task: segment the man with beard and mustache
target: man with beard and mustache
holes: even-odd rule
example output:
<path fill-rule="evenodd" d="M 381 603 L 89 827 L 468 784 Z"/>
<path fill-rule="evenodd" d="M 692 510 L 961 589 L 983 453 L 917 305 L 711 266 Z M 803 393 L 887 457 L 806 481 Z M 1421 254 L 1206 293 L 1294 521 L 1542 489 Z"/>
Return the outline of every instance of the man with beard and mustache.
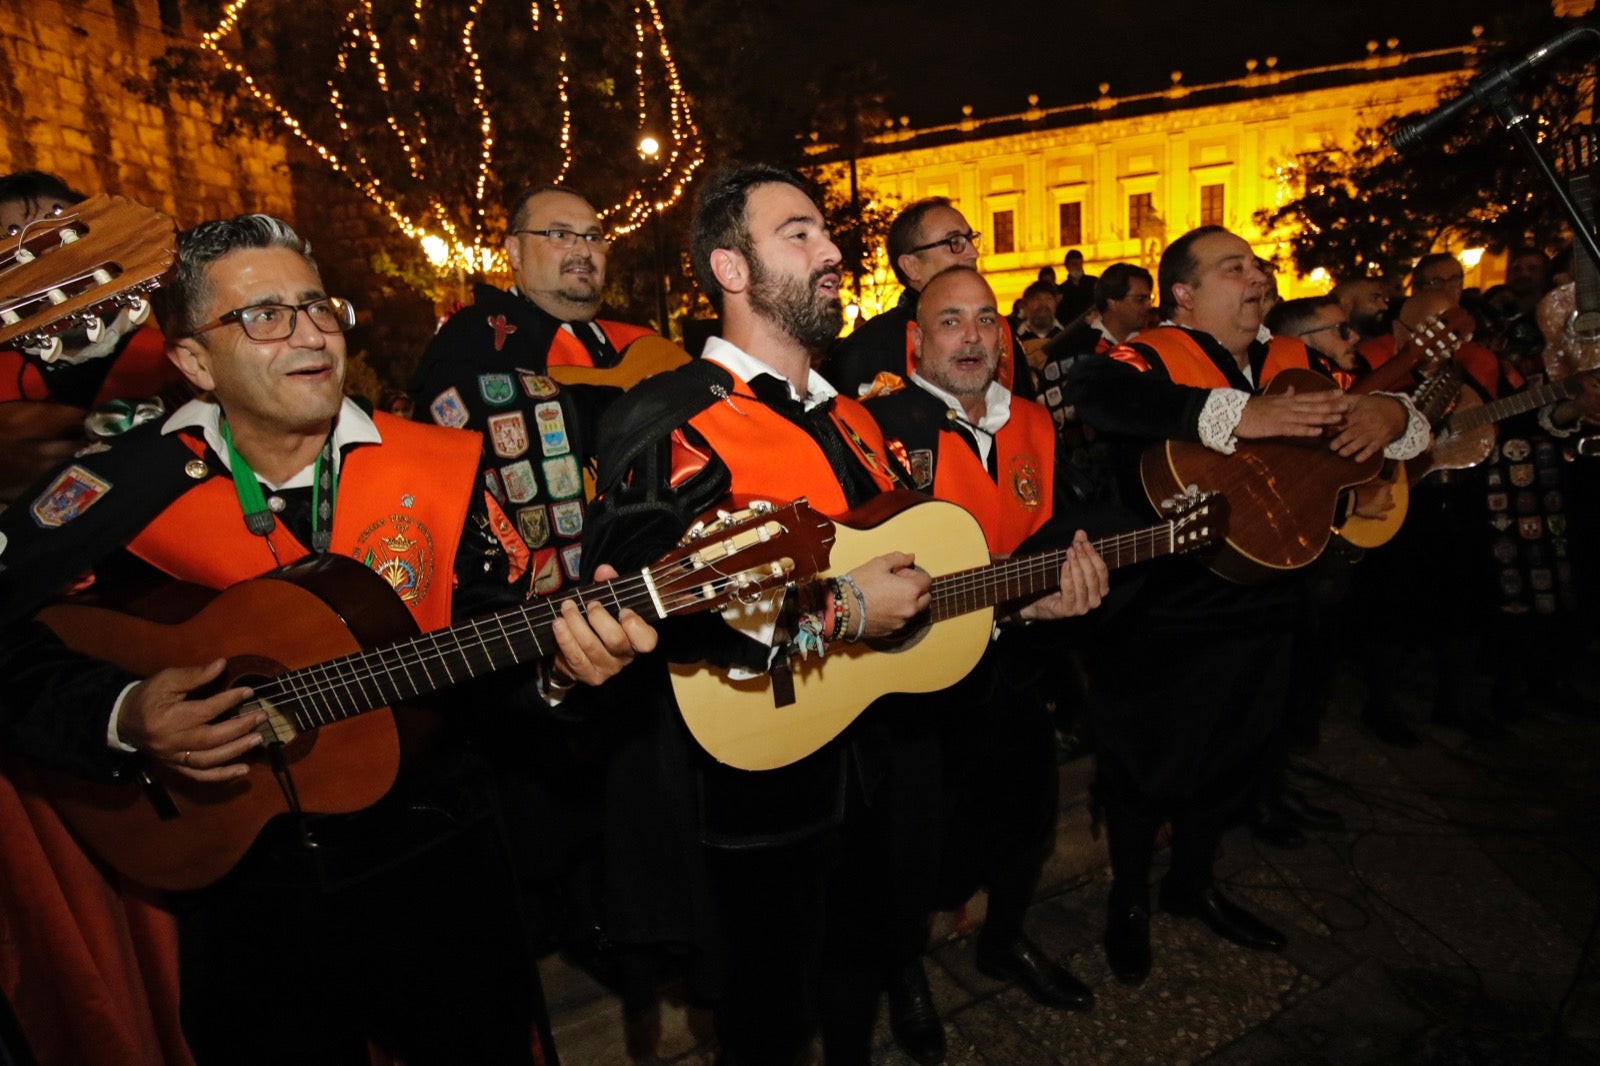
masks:
<path fill-rule="evenodd" d="M 796 1062 L 819 1025 L 829 1063 L 867 1063 L 877 1002 L 890 966 L 922 948 L 926 907 L 906 886 L 932 883 L 923 802 L 927 790 L 900 781 L 895 735 L 880 702 L 821 750 L 785 768 L 752 773 L 721 766 L 692 744 L 676 712 L 664 672 L 639 699 L 654 704 L 664 772 L 647 817 L 668 813 L 668 832 L 688 826 L 687 860 L 703 862 L 722 963 L 718 1026 L 725 1061 L 736 1064 Z M 590 563 L 652 557 L 678 537 L 698 514 L 729 495 L 785 502 L 804 497 L 823 514 L 838 516 L 897 485 L 880 429 L 860 403 L 840 395 L 812 368 L 843 322 L 838 292 L 840 255 L 803 180 L 785 170 L 756 164 L 718 173 L 699 194 L 693 229 L 692 256 L 698 280 L 722 316 L 724 335 L 708 341 L 702 360 L 642 384 L 611 408 L 601 430 L 599 487 L 584 548 Z M 865 639 L 892 634 L 928 605 L 928 579 L 910 553 L 892 552 L 855 566 L 847 583 L 823 582 L 834 610 L 860 611 L 828 639 Z M 767 632 L 745 633 L 713 616 L 669 628 L 667 656 L 758 674 L 774 654 Z M 1029 617 L 1087 609 L 1086 552 L 1075 550 L 1058 593 L 1021 609 Z"/>

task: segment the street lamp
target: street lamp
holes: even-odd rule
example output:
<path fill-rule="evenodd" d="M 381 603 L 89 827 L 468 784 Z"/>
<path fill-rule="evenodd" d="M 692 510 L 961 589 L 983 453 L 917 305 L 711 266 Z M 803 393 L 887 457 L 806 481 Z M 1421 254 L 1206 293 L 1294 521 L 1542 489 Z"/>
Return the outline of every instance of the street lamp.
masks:
<path fill-rule="evenodd" d="M 662 335 L 670 337 L 670 329 L 666 290 L 668 285 L 661 217 L 661 206 L 659 202 L 652 202 L 652 228 L 656 259 L 658 310 L 658 324 Z M 637 147 L 641 160 L 653 165 L 661 155 L 661 143 L 654 137 L 647 134 L 640 139 Z"/>

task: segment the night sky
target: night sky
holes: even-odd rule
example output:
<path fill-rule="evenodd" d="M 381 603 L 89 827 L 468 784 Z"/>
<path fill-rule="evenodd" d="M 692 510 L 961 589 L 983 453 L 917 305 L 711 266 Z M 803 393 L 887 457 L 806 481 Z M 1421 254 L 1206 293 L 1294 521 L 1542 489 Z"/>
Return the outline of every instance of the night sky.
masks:
<path fill-rule="evenodd" d="M 958 120 L 963 103 L 982 116 L 1025 110 L 1029 93 L 1037 93 L 1043 107 L 1095 99 L 1100 81 L 1109 82 L 1114 96 L 1166 88 L 1171 70 L 1182 69 L 1185 83 L 1196 84 L 1244 75 L 1244 59 L 1275 55 L 1285 69 L 1352 61 L 1364 57 L 1366 41 L 1398 37 L 1400 51 L 1416 51 L 1468 43 L 1473 24 L 1526 33 L 1528 20 L 1550 15 L 1549 0 L 1451 0 L 1447 3 L 1418 3 L 1412 0 L 1245 3 L 1144 2 L 1053 3 L 1036 0 L 865 0 L 832 8 L 827 16 L 804 4 L 772 11 L 775 21 L 790 24 L 776 37 L 769 70 L 791 69 L 804 81 L 826 71 L 843 78 L 866 62 L 880 70 L 892 115 L 909 115 L 915 126 Z M 821 37 L 819 49 L 795 49 L 792 42 Z"/>

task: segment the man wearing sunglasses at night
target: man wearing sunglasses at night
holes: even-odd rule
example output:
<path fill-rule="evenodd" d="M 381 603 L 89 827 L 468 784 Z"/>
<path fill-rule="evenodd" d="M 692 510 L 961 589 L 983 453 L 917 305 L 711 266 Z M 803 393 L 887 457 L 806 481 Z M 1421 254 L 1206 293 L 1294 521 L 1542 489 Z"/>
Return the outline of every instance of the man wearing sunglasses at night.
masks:
<path fill-rule="evenodd" d="M 634 613 L 560 603 L 552 633 L 559 650 L 452 696 L 428 745 L 404 725 L 409 759 L 396 776 L 340 797 L 317 783 L 392 773 L 396 729 L 377 716 L 364 744 L 329 729 L 299 756 L 267 743 L 268 708 L 293 716 L 303 678 L 274 700 L 272 682 L 224 676 L 225 661 L 179 645 L 143 653 L 168 668 L 136 673 L 69 648 L 29 615 L 92 570 L 97 599 L 163 579 L 219 591 L 306 559 L 353 627 L 390 614 L 425 631 L 524 602 L 526 581 L 513 579 L 496 528 L 506 520 L 483 485 L 477 436 L 365 412 L 343 394 L 351 304 L 325 292 L 307 243 L 275 217 L 249 215 L 203 224 L 179 236 L 176 280 L 164 291 L 168 354 L 199 397 L 48 476 L 0 517 L 0 749 L 94 782 L 132 784 L 159 770 L 148 788 L 207 806 L 255 789 L 283 795 L 288 812 L 265 822 L 247 853 L 218 881 L 174 896 L 177 990 L 162 987 L 172 970 L 170 920 L 137 897 L 122 920 L 109 884 L 83 894 L 107 909 L 46 929 L 15 873 L 83 881 L 85 860 L 29 844 L 14 800 L 0 805 L 8 860 L 0 885 L 5 927 L 26 933 L 0 948 L 0 973 L 41 966 L 84 1000 L 134 965 L 155 984 L 99 995 L 128 1012 L 86 1029 L 109 1039 L 153 1029 L 172 1035 L 171 1004 L 181 1004 L 182 1035 L 197 1064 L 366 1063 L 368 1043 L 411 1064 L 550 1062 L 551 1048 L 535 1049 L 540 998 L 499 815 L 499 783 L 523 772 L 510 718 L 581 710 L 589 692 L 655 643 L 655 632 Z M 241 633 L 251 655 L 330 660 L 347 647 L 308 593 L 271 611 L 233 609 L 209 622 L 210 635 Z M 127 957 L 73 963 L 74 935 L 120 922 L 133 930 Z M 87 1016 L 66 1001 L 54 1016 L 33 1019 L 48 1032 Z M 457 680 L 466 655 L 431 666 Z M 275 1023 L 240 1025 L 241 1003 Z M 426 653 L 401 667 L 433 676 Z M 331 693 L 317 712 L 348 716 Z"/>
<path fill-rule="evenodd" d="M 946 197 L 931 197 L 908 204 L 892 222 L 886 241 L 887 257 L 903 291 L 896 305 L 863 323 L 835 345 L 819 368 L 829 383 L 849 398 L 875 394 L 874 382 L 884 372 L 898 379 L 908 378 L 912 360 L 908 328 L 914 317 L 921 288 L 935 275 L 952 266 L 976 267 L 982 234 L 973 230 L 961 212 Z M 1031 400 L 1036 394 L 1021 346 L 1006 325 L 1004 339 L 1011 355 L 1002 360 L 998 379 L 1020 396 Z M 889 388 L 902 387 L 904 380 L 895 380 Z"/>
<path fill-rule="evenodd" d="M 1307 347 L 1312 368 L 1333 378 L 1345 391 L 1369 369 L 1356 350 L 1361 338 L 1338 300 L 1331 296 L 1309 297 L 1285 301 L 1275 306 L 1265 319 L 1266 328 L 1276 337 L 1287 337 L 1301 340 Z"/>

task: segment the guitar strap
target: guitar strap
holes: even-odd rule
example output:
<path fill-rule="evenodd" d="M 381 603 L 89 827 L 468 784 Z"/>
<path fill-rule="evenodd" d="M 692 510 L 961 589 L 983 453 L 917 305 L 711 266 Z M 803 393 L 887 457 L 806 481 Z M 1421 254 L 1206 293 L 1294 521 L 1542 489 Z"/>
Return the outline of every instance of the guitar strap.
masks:
<path fill-rule="evenodd" d="M 161 434 L 162 420 L 156 418 L 116 438 L 100 450 L 80 456 L 27 491 L 0 515 L 0 624 L 7 625 L 32 616 L 37 609 L 123 546 L 176 499 L 218 471 L 198 458 L 182 434 Z"/>

